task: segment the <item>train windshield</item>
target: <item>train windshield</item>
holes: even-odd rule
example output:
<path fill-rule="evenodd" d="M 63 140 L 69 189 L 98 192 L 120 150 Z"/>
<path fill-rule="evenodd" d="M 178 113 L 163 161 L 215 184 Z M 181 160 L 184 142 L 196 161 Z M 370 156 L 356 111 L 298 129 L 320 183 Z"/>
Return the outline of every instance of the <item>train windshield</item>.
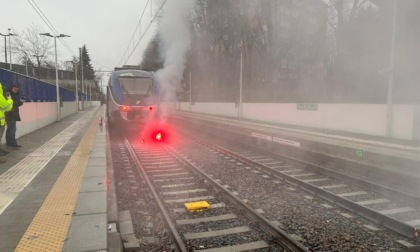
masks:
<path fill-rule="evenodd" d="M 128 71 L 126 72 L 122 72 L 118 74 L 118 81 L 121 87 L 123 95 L 137 95 L 146 96 L 150 95 L 150 94 L 152 87 L 152 78 L 147 77 L 149 76 L 144 76 L 134 71 Z"/>
<path fill-rule="evenodd" d="M 120 84 L 123 92 L 123 94 L 136 95 L 149 95 L 151 92 L 152 83 L 152 79 L 151 78 L 147 78 L 136 76 L 121 76 L 121 74 L 118 78 Z"/>

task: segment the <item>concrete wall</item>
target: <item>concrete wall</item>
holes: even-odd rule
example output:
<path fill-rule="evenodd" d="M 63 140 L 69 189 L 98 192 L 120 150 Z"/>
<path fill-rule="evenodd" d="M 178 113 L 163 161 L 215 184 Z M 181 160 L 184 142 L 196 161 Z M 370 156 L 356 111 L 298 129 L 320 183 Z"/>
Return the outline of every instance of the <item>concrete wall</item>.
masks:
<path fill-rule="evenodd" d="M 292 126 L 301 126 L 313 128 L 334 130 L 351 132 L 376 136 L 386 136 L 386 118 L 387 106 L 384 104 L 317 104 L 317 110 L 299 110 L 296 103 L 281 104 L 273 103 L 244 103 L 241 115 L 241 118 L 289 125 Z M 414 118 L 418 118 L 420 106 L 412 105 L 394 105 L 393 111 L 392 134 L 393 138 L 408 140 L 420 140 L 420 120 Z M 188 102 L 176 104 L 176 108 L 180 110 L 216 115 L 233 117 L 238 118 L 238 110 L 233 103 L 197 103 L 190 105 Z"/>
<path fill-rule="evenodd" d="M 57 106 L 55 102 L 27 102 L 22 105 L 19 109 L 21 118 L 22 121 L 17 123 L 17 128 L 16 137 L 17 139 L 36 130 L 44 127 L 57 121 L 57 114 L 56 110 Z M 64 102 L 61 108 L 61 118 L 67 117 L 77 112 L 76 102 Z M 92 105 L 90 102 L 85 102 L 85 108 L 92 106 L 100 106 L 100 101 L 92 101 Z M 0 143 L 5 144 L 5 137 L 3 136 Z M 81 109 L 81 102 L 79 106 Z"/>
<path fill-rule="evenodd" d="M 420 105 L 415 105 L 413 109 L 414 110 L 413 115 L 414 113 L 414 119 L 413 117 L 414 123 L 413 122 L 414 131 L 413 133 L 414 137 L 412 137 L 416 140 L 420 140 Z"/>

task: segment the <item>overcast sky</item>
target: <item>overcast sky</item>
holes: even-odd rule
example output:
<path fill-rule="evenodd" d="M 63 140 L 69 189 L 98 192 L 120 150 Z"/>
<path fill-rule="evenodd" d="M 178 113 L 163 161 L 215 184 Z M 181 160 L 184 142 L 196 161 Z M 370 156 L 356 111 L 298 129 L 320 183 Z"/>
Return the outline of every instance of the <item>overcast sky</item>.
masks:
<path fill-rule="evenodd" d="M 72 36 L 64 39 L 74 53 L 78 55 L 78 48 L 86 45 L 95 69 L 110 70 L 117 66 L 122 65 L 127 59 L 125 52 L 140 19 L 142 13 L 145 7 L 146 9 L 141 24 L 142 34 L 150 23 L 151 13 L 157 10 L 162 0 L 150 0 L 154 8 L 150 9 L 150 3 L 146 6 L 147 0 L 74 0 L 70 1 L 62 0 L 1 0 L 0 4 L 1 12 L 0 33 L 7 34 L 8 28 L 12 28 L 11 32 L 19 34 L 32 24 L 40 26 L 53 35 L 53 32 L 41 18 L 32 6 L 35 3 L 59 33 Z M 142 53 L 146 47 L 150 38 L 154 35 L 156 28 L 153 24 L 138 45 L 133 54 L 126 64 L 136 64 L 140 63 Z M 57 38 L 58 61 L 63 62 L 71 59 L 71 54 Z M 139 40 L 141 33 L 137 30 L 134 41 L 130 43 L 130 54 Z M 4 62 L 4 42 L 3 37 L 0 41 L 0 61 Z"/>

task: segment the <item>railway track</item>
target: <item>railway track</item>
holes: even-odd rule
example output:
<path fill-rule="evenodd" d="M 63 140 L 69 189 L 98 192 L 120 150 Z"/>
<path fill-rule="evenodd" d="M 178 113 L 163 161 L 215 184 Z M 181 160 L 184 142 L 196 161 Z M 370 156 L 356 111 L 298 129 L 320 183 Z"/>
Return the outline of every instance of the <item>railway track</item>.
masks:
<path fill-rule="evenodd" d="M 307 249 L 246 203 L 224 187 L 219 181 L 212 178 L 200 170 L 197 166 L 170 147 L 164 144 L 131 143 L 125 139 L 125 145 L 141 176 L 146 182 L 156 202 L 179 251 L 190 251 L 200 249 L 200 251 L 240 251 L 252 249 L 259 251 L 308 251 Z M 190 212 L 185 209 L 186 202 L 208 201 L 211 208 L 196 212 Z"/>
<path fill-rule="evenodd" d="M 331 203 L 370 220 L 382 227 L 385 227 L 398 233 L 410 239 L 418 240 L 420 236 L 420 197 L 415 195 L 408 194 L 379 184 L 367 181 L 334 171 L 330 169 L 291 157 L 278 154 L 241 143 L 241 144 L 231 142 L 229 143 L 223 140 L 216 144 L 216 138 L 202 140 L 194 139 L 201 144 L 217 151 L 246 164 L 250 167 L 254 168 L 278 179 L 282 180 L 307 192 L 315 196 L 326 200 Z M 191 132 L 188 132 L 188 137 L 191 138 Z"/>

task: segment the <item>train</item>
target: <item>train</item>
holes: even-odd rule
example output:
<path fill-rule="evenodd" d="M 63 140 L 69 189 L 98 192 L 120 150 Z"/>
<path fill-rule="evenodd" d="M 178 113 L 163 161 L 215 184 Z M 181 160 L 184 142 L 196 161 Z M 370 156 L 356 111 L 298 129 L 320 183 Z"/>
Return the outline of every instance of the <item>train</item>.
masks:
<path fill-rule="evenodd" d="M 107 87 L 106 104 L 106 112 L 108 128 L 129 129 L 133 127 L 137 129 L 149 121 L 157 117 L 160 104 L 159 89 L 153 72 L 143 70 L 136 66 L 129 66 L 125 65 L 122 67 L 116 67 L 111 73 Z"/>

